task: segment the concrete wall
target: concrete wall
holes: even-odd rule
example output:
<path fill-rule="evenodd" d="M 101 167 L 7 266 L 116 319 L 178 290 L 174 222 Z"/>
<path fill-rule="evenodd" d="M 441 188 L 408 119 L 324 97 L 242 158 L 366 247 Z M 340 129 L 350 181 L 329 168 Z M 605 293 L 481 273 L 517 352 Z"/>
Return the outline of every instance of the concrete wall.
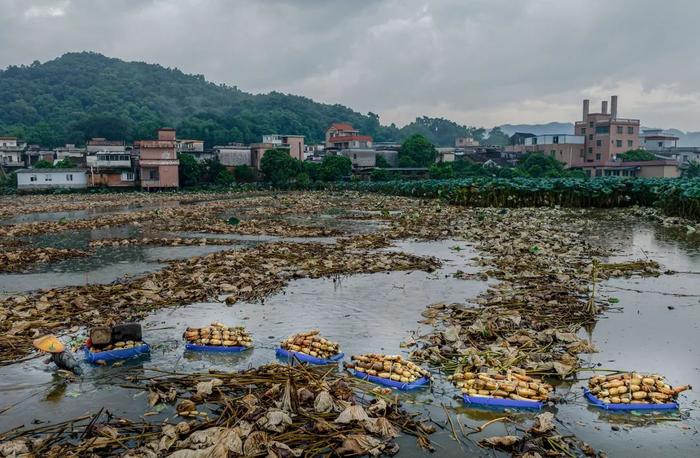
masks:
<path fill-rule="evenodd" d="M 157 165 L 145 164 L 141 163 L 141 189 L 160 188 L 179 188 L 178 164 L 166 165 L 161 164 Z M 150 170 L 157 169 L 158 171 L 158 178 L 154 179 L 150 179 Z"/>
<path fill-rule="evenodd" d="M 653 166 L 642 166 L 637 176 L 642 177 L 658 177 L 675 178 L 680 176 L 680 171 L 676 165 L 655 165 Z"/>
<path fill-rule="evenodd" d="M 102 186 L 119 188 L 136 187 L 135 172 L 123 170 L 103 170 L 101 171 L 92 173 L 88 173 L 88 182 L 90 187 L 98 187 Z M 126 176 L 124 175 L 126 172 L 130 173 L 134 176 L 134 180 L 126 180 Z"/>

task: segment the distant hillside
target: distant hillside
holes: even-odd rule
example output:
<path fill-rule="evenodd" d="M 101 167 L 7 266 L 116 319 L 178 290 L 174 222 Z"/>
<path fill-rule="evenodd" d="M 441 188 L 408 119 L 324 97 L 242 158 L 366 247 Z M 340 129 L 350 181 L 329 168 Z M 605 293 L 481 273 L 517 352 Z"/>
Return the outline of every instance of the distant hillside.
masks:
<path fill-rule="evenodd" d="M 574 134 L 574 124 L 572 123 L 551 122 L 546 124 L 506 124 L 499 127 L 509 136 L 517 132 L 530 133 L 537 135 L 554 134 Z"/>
<path fill-rule="evenodd" d="M 43 63 L 36 62 L 29 66 L 10 66 L 0 74 L 0 135 L 15 135 L 31 143 L 54 146 L 70 143 L 82 144 L 87 138 L 96 137 L 129 141 L 152 138 L 157 127 L 176 126 L 180 138 L 204 139 L 209 146 L 234 141 L 247 143 L 260 141 L 262 134 L 289 133 L 305 135 L 309 143 L 322 141 L 325 130 L 332 122 L 347 122 L 379 141 L 400 141 L 413 133 L 423 133 L 436 145 L 453 145 L 455 136 L 480 135 L 484 132 L 448 120 L 422 117 L 402 128 L 380 125 L 378 116 L 371 113 L 364 115 L 344 106 L 318 103 L 308 98 L 274 92 L 256 95 L 244 92 L 236 88 L 207 82 L 202 75 L 186 75 L 179 70 L 140 62 L 127 62 L 90 52 L 66 54 L 54 60 Z"/>

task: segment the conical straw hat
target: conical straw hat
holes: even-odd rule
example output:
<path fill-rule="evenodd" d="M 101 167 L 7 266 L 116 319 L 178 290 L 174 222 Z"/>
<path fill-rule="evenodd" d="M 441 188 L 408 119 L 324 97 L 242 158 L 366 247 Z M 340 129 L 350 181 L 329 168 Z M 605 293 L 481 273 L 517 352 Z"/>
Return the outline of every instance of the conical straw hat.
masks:
<path fill-rule="evenodd" d="M 53 335 L 47 335 L 34 340 L 33 343 L 34 347 L 42 351 L 52 353 L 59 353 L 65 350 L 65 345 L 59 341 L 57 337 Z"/>

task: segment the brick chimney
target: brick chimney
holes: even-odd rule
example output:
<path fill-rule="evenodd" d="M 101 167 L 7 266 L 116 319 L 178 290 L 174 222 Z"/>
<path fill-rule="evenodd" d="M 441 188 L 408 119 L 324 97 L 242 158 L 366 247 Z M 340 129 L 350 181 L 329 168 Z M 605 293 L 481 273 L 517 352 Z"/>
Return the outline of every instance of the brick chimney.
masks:
<path fill-rule="evenodd" d="M 607 114 L 608 104 L 607 100 L 603 100 L 601 104 L 601 113 L 606 114 Z"/>
<path fill-rule="evenodd" d="M 584 99 L 583 102 L 583 120 L 585 121 L 589 113 L 589 109 L 590 101 L 589 99 Z"/>
<path fill-rule="evenodd" d="M 612 97 L 611 95 L 611 118 L 615 119 L 616 117 L 617 119 L 618 103 L 618 97 L 617 95 L 613 95 Z"/>

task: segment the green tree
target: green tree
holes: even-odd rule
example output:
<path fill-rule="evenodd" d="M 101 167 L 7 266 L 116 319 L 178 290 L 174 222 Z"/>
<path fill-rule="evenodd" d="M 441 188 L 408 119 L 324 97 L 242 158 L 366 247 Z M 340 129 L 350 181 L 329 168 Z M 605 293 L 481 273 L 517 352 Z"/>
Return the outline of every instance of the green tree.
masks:
<path fill-rule="evenodd" d="M 377 153 L 375 162 L 375 166 L 379 168 L 390 168 L 391 166 L 384 156 Z"/>
<path fill-rule="evenodd" d="M 440 164 L 434 164 L 429 167 L 429 174 L 430 178 L 435 179 L 450 179 L 455 178 L 456 174 L 451 163 L 442 163 Z"/>
<path fill-rule="evenodd" d="M 390 170 L 384 169 L 377 169 L 372 170 L 370 177 L 370 181 L 389 181 L 396 180 L 400 178 L 397 173 Z"/>
<path fill-rule="evenodd" d="M 503 132 L 500 127 L 494 127 L 489 133 L 489 135 L 485 142 L 490 145 L 499 146 L 507 146 L 509 142 L 509 136 Z"/>
<path fill-rule="evenodd" d="M 270 149 L 265 152 L 261 160 L 260 169 L 266 180 L 277 186 L 285 184 L 297 176 L 301 171 L 302 166 L 301 162 L 291 157 L 286 149 Z"/>
<path fill-rule="evenodd" d="M 630 150 L 623 153 L 618 154 L 618 158 L 619 158 L 624 162 L 647 161 L 651 161 L 657 159 L 655 155 L 643 149 L 639 149 L 635 150 Z"/>
<path fill-rule="evenodd" d="M 700 162 L 696 161 L 691 161 L 686 168 L 683 173 L 683 176 L 690 178 L 696 178 L 700 177 Z"/>
<path fill-rule="evenodd" d="M 543 154 L 542 152 L 527 152 L 518 162 L 517 169 L 522 175 L 536 178 L 545 177 L 565 177 L 569 176 L 576 177 L 584 177 L 583 173 L 579 171 L 566 170 L 563 163 L 557 160 L 553 156 Z"/>
<path fill-rule="evenodd" d="M 253 168 L 247 165 L 240 165 L 235 167 L 234 171 L 234 175 L 236 182 L 243 183 L 249 183 L 255 181 L 255 172 Z"/>
<path fill-rule="evenodd" d="M 349 176 L 352 171 L 352 161 L 348 158 L 344 156 L 325 156 L 321 163 L 319 174 L 319 179 L 323 181 L 337 181 L 344 177 Z"/>
<path fill-rule="evenodd" d="M 57 162 L 54 166 L 54 168 L 72 168 L 76 167 L 75 163 L 68 157 L 65 158 Z"/>
<path fill-rule="evenodd" d="M 316 181 L 320 180 L 320 176 L 321 164 L 317 162 L 305 161 L 303 163 L 303 170 L 308 176 L 311 181 Z"/>
<path fill-rule="evenodd" d="M 438 154 L 433 144 L 429 142 L 425 136 L 416 133 L 404 141 L 399 151 L 399 165 L 403 167 L 427 167 L 435 163 Z"/>
<path fill-rule="evenodd" d="M 179 174 L 181 186 L 186 187 L 198 186 L 201 182 L 203 170 L 202 164 L 197 161 L 193 155 L 186 153 L 178 153 L 179 165 Z"/>
<path fill-rule="evenodd" d="M 41 159 L 34 164 L 34 168 L 45 169 L 52 168 L 54 167 L 52 163 L 43 159 Z"/>

